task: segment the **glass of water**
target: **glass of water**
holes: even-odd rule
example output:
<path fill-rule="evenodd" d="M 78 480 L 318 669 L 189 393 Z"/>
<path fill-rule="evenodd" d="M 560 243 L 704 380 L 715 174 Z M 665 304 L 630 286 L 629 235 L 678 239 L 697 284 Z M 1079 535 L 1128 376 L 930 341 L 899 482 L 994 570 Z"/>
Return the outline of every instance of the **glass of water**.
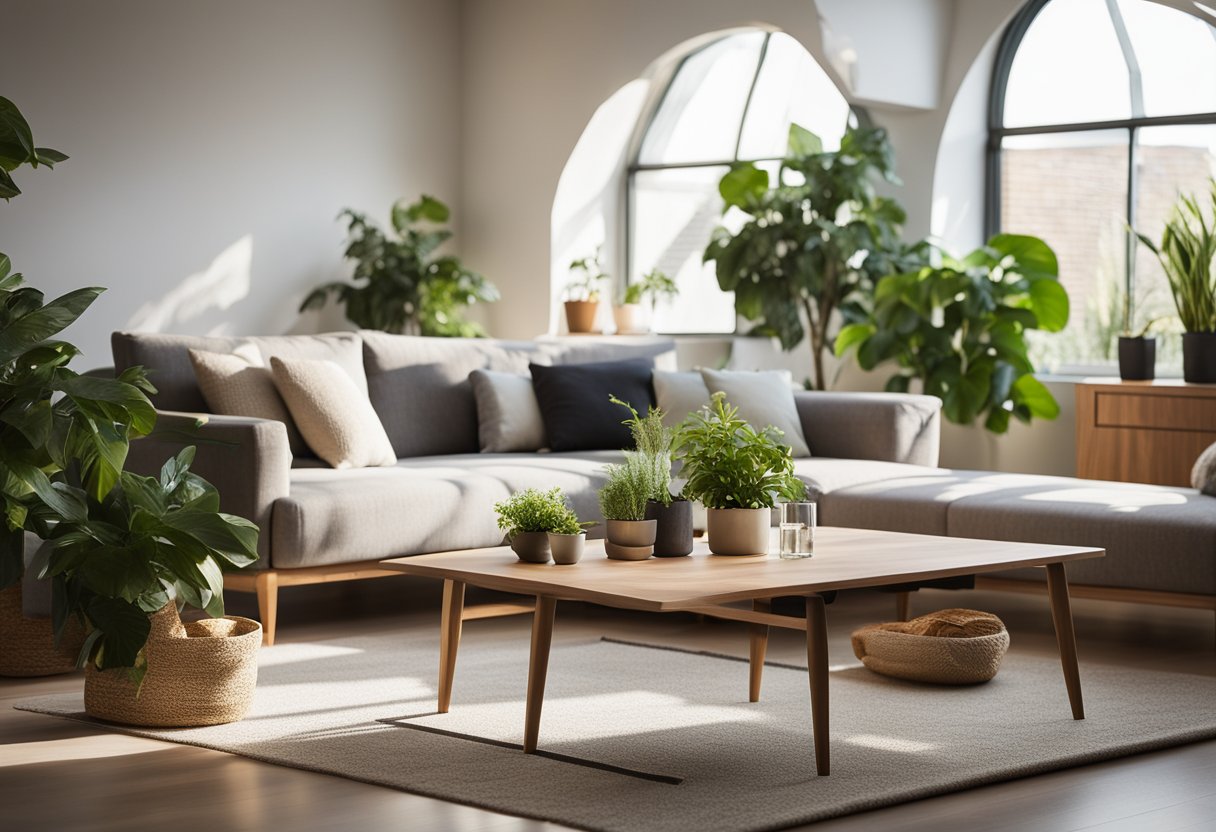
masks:
<path fill-rule="evenodd" d="M 811 502 L 788 502 L 780 504 L 779 545 L 779 557 L 786 559 L 808 558 L 814 554 L 814 533 L 816 522 L 816 504 Z"/>

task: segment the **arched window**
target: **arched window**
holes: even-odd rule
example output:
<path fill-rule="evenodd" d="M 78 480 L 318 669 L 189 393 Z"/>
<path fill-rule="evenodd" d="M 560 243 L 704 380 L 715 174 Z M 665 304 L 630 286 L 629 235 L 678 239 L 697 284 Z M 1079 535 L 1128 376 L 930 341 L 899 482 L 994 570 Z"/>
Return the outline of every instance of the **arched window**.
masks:
<path fill-rule="evenodd" d="M 754 30 L 724 35 L 683 58 L 656 106 L 628 165 L 626 244 L 630 281 L 656 268 L 674 277 L 680 288 L 679 302 L 659 305 L 654 320 L 655 330 L 664 333 L 734 333 L 736 321 L 732 294 L 719 290 L 712 266 L 702 265 L 702 255 L 714 226 L 722 220 L 722 204 L 716 188 L 721 177 L 735 161 L 771 162 L 774 172 L 785 151 L 790 122 L 804 126 L 822 137 L 826 149 L 835 149 L 852 116 L 848 103 L 815 60 L 795 39 L 783 33 Z"/>
<path fill-rule="evenodd" d="M 1025 233 L 1043 237 L 1059 255 L 1061 278 L 1072 296 L 1073 315 L 1067 331 L 1039 343 L 1040 357 L 1050 365 L 1098 365 L 1113 362 L 1115 337 L 1125 325 L 1135 330 L 1151 320 L 1175 314 L 1165 277 L 1151 252 L 1136 243 L 1130 227 L 1156 239 L 1180 192 L 1202 192 L 1216 171 L 1216 29 L 1196 3 L 1193 15 L 1149 0 L 1034 0 L 1013 19 L 999 48 L 994 72 L 989 121 L 987 231 Z M 1167 338 L 1159 346 L 1164 364 L 1177 364 L 1178 338 Z"/>

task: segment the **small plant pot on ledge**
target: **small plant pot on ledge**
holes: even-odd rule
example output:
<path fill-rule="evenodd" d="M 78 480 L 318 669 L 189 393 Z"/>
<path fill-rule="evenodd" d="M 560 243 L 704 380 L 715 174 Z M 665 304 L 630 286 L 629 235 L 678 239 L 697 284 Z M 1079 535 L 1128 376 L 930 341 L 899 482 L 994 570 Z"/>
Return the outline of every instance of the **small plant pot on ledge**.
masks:
<path fill-rule="evenodd" d="M 554 563 L 560 565 L 573 565 L 579 562 L 583 554 L 585 542 L 585 532 L 574 534 L 564 534 L 549 532 L 547 536 L 549 545 Z"/>
<path fill-rule="evenodd" d="M 1188 332 L 1183 334 L 1183 370 L 1184 380 L 1189 383 L 1216 383 L 1216 332 Z"/>
<path fill-rule="evenodd" d="M 654 551 L 655 557 L 676 557 L 689 555 L 693 549 L 693 527 L 692 504 L 687 500 L 674 500 L 667 506 L 655 501 L 649 501 L 647 505 L 646 517 L 656 521 L 656 533 Z"/>
<path fill-rule="evenodd" d="M 725 509 L 711 509 L 707 511 L 708 545 L 712 553 L 719 555 L 742 556 L 768 554 L 772 513 L 770 508 L 752 509 L 735 508 Z"/>
<path fill-rule="evenodd" d="M 632 303 L 619 305 L 613 308 L 614 323 L 618 334 L 646 334 L 650 328 L 646 309 L 642 304 Z"/>
<path fill-rule="evenodd" d="M 570 333 L 582 334 L 594 332 L 599 309 L 599 301 L 566 301 L 564 305 L 567 322 L 567 328 Z"/>
<path fill-rule="evenodd" d="M 550 562 L 550 544 L 548 534 L 544 532 L 520 532 L 510 538 L 510 547 L 516 554 L 521 561 L 541 564 Z"/>
<path fill-rule="evenodd" d="M 1118 354 L 1120 378 L 1125 381 L 1146 381 L 1155 379 L 1156 339 L 1152 337 L 1122 337 L 1118 338 Z"/>

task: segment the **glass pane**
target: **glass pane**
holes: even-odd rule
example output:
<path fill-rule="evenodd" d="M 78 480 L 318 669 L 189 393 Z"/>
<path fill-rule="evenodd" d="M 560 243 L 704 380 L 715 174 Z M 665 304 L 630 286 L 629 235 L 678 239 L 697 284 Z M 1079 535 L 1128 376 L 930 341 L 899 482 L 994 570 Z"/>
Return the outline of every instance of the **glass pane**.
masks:
<path fill-rule="evenodd" d="M 718 286 L 712 264 L 702 264 L 702 256 L 712 230 L 721 220 L 722 203 L 717 190 L 718 183 L 727 167 L 705 167 L 636 172 L 633 182 L 631 280 L 656 267 L 676 279 L 680 292 L 675 302 L 663 302 L 656 307 L 653 321 L 655 330 L 662 333 L 733 333 L 735 329 L 734 294 L 722 292 Z"/>
<path fill-rule="evenodd" d="M 1170 216 L 1180 193 L 1196 194 L 1204 204 L 1208 190 L 1208 178 L 1216 174 L 1216 124 L 1146 128 L 1137 131 L 1136 229 L 1159 242 L 1163 226 Z M 1136 323 L 1141 326 L 1154 318 L 1163 318 L 1154 328 L 1158 335 L 1170 333 L 1158 340 L 1158 367 L 1160 371 L 1180 371 L 1180 339 L 1171 333 L 1182 332 L 1167 280 L 1156 258 L 1145 247 L 1139 246 L 1135 258 L 1135 277 Z"/>
<path fill-rule="evenodd" d="M 799 42 L 785 33 L 774 33 L 771 38 L 746 117 L 739 154 L 742 159 L 758 159 L 785 155 L 790 123 L 796 123 L 819 135 L 828 151 L 837 149 L 850 115 L 848 103 L 823 70 Z"/>
<path fill-rule="evenodd" d="M 1001 156 L 1001 231 L 1039 236 L 1052 246 L 1059 258 L 1061 279 L 1071 298 L 1071 319 L 1063 333 L 1032 333 L 1033 354 L 1040 366 L 1055 369 L 1063 365 L 1107 364 L 1115 361 L 1114 340 L 1121 325 L 1121 301 L 1126 272 L 1126 223 L 1128 131 L 1120 130 L 1009 137 L 1003 141 Z"/>
<path fill-rule="evenodd" d="M 669 88 L 644 138 L 639 158 L 642 165 L 733 160 L 747 95 L 754 79 L 761 46 L 765 36 L 762 31 L 725 37 L 685 59 Z"/>
<path fill-rule="evenodd" d="M 1104 0 L 1053 0 L 1035 18 L 1020 45 L 1012 64 L 1006 94 L 1004 125 L 1014 127 L 1125 119 L 1131 117 L 1128 71 Z"/>
<path fill-rule="evenodd" d="M 1124 18 L 1142 77 L 1145 116 L 1157 116 L 1216 112 L 1216 28 L 1194 16 L 1143 0 L 1118 0 L 1118 7 Z"/>

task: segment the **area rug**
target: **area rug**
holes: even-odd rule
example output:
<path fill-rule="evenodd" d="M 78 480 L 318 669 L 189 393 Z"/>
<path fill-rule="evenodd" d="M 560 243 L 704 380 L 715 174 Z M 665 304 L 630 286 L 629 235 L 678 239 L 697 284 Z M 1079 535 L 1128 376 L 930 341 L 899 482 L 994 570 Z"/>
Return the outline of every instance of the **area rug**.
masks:
<path fill-rule="evenodd" d="M 541 754 L 524 756 L 521 749 L 528 646 L 479 645 L 475 633 L 468 633 L 461 647 L 451 714 L 435 715 L 436 638 L 393 633 L 263 650 L 256 704 L 246 721 L 226 726 L 172 730 L 116 729 L 140 736 L 200 746 L 588 830 L 766 830 L 824 819 L 984 784 L 1216 737 L 1216 679 L 1105 666 L 1082 665 L 1087 720 L 1072 721 L 1058 661 L 1011 652 L 995 681 L 976 687 L 935 687 L 886 679 L 856 665 L 831 672 L 831 776 L 815 777 L 806 670 L 782 665 L 766 667 L 762 702 L 747 703 L 747 663 L 724 657 L 605 640 L 557 647 L 552 654 L 540 738 Z M 59 694 L 23 702 L 20 709 L 85 720 L 80 695 Z"/>

